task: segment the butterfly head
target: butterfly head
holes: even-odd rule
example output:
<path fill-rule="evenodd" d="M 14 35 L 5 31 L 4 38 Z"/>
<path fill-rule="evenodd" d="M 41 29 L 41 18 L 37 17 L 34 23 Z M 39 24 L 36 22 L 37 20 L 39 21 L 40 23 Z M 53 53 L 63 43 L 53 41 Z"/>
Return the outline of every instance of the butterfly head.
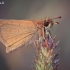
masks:
<path fill-rule="evenodd" d="M 51 27 L 55 24 L 60 24 L 58 22 L 54 22 L 53 19 L 57 19 L 62 17 L 60 15 L 59 17 L 51 19 L 50 18 L 44 19 L 43 24 L 44 22 L 44 27 L 53 28 Z"/>

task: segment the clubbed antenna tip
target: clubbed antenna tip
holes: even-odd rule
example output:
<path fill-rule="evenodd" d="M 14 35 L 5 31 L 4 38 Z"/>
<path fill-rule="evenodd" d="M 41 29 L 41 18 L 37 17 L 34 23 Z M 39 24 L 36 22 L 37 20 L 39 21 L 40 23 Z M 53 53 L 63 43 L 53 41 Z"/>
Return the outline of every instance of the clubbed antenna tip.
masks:
<path fill-rule="evenodd" d="M 52 19 L 52 20 L 61 18 L 61 16 L 59 16 L 57 17 Z"/>

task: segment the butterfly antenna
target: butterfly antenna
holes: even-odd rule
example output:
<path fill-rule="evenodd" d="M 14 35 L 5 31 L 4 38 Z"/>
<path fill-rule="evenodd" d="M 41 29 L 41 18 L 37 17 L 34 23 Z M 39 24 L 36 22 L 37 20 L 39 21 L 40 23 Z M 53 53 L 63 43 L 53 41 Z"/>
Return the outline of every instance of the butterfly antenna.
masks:
<path fill-rule="evenodd" d="M 61 16 L 59 16 L 57 17 L 50 20 L 52 20 L 61 18 Z"/>

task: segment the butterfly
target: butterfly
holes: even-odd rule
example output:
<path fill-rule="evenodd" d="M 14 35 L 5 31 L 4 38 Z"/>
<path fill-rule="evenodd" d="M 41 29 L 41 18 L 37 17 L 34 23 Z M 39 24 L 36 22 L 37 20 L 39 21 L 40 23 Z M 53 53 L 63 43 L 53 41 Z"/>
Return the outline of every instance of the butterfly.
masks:
<path fill-rule="evenodd" d="M 45 29 L 45 27 L 50 28 L 55 24 L 58 24 L 58 22 L 53 22 L 53 19 L 61 18 L 60 15 L 59 17 L 51 19 L 49 18 L 42 20 L 20 20 L 6 19 L 0 19 L 0 40 L 6 47 L 6 53 L 10 53 L 9 52 L 14 50 L 29 42 L 31 39 L 33 41 L 34 40 L 38 37 L 44 37 Z"/>

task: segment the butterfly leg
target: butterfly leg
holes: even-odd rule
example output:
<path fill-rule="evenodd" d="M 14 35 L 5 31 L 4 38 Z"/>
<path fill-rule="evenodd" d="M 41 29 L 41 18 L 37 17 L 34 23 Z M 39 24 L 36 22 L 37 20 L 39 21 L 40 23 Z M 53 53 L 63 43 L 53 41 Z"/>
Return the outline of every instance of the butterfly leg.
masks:
<path fill-rule="evenodd" d="M 53 43 L 53 38 L 52 38 L 50 30 L 46 30 L 45 28 L 45 39 L 46 37 L 49 41 L 49 37 Z"/>

